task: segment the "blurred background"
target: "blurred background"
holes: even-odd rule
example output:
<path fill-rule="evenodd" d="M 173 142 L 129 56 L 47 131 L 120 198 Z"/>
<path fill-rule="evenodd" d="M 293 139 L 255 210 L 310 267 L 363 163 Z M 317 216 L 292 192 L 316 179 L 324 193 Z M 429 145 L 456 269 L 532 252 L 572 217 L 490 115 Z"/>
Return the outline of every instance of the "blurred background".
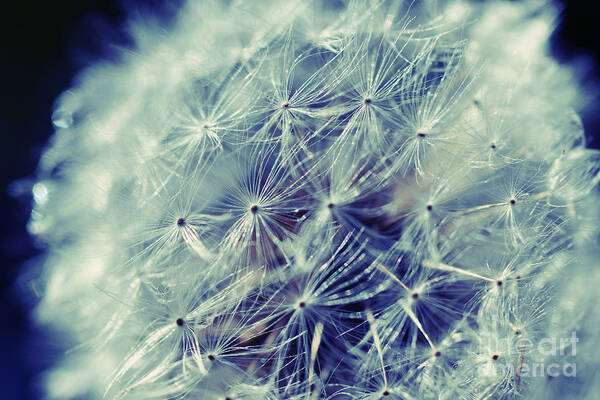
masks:
<path fill-rule="evenodd" d="M 43 398 L 40 389 L 40 372 L 58 358 L 63 349 L 52 341 L 52 332 L 47 332 L 35 326 L 29 313 L 37 300 L 28 289 L 28 276 L 36 275 L 36 269 L 31 267 L 42 252 L 26 231 L 32 198 L 29 190 L 20 190 L 28 186 L 28 179 L 32 178 L 44 146 L 53 131 L 50 119 L 53 102 L 58 95 L 69 86 L 76 72 L 100 58 L 110 58 L 118 47 L 129 45 L 124 24 L 127 15 L 158 15 L 167 25 L 181 1 L 139 0 L 134 3 L 124 0 L 36 0 L 16 2 L 4 2 L 0 7 L 0 178 L 0 397 L 4 400 L 26 400 Z M 598 31 L 599 9 L 592 9 L 589 2 L 578 0 L 557 2 L 562 9 L 560 25 L 553 38 L 553 52 L 560 62 L 568 63 L 575 62 L 581 66 L 578 71 L 585 85 L 599 84 L 600 46 Z M 600 99 L 595 99 L 582 115 L 589 147 L 600 148 Z"/>

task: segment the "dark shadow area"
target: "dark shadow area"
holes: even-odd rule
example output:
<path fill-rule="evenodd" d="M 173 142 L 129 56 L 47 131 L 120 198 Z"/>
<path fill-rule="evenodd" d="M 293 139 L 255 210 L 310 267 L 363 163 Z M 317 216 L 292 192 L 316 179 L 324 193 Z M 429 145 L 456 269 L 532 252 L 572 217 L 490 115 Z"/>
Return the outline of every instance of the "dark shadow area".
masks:
<path fill-rule="evenodd" d="M 552 54 L 561 62 L 567 64 L 576 64 L 577 77 L 581 80 L 582 86 L 587 88 L 593 96 L 592 100 L 581 113 L 587 138 L 587 146 L 596 149 L 600 149 L 600 43 L 598 31 L 598 26 L 600 19 L 600 8 L 593 7 L 593 3 L 575 0 L 560 0 L 555 2 L 563 9 L 560 15 L 560 23 L 552 38 Z"/>

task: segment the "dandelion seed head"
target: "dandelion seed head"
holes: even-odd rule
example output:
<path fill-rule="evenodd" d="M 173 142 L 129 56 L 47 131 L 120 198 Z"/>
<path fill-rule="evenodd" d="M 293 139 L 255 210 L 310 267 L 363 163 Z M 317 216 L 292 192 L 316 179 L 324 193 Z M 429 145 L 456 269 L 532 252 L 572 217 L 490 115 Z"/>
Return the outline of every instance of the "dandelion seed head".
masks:
<path fill-rule="evenodd" d="M 48 248 L 42 272 L 35 285 L 40 301 L 34 317 L 63 333 L 71 349 L 46 375 L 47 398 L 184 399 L 298 399 L 563 398 L 569 385 L 553 390 L 570 377 L 540 381 L 522 371 L 527 363 L 572 360 L 534 349 L 548 337 L 567 338 L 574 331 L 582 337 L 574 360 L 587 366 L 571 396 L 594 399 L 593 372 L 598 364 L 593 339 L 600 320 L 593 306 L 597 301 L 598 184 L 600 180 L 599 152 L 585 148 L 584 128 L 577 114 L 586 96 L 569 66 L 555 62 L 546 50 L 557 10 L 538 1 L 332 2 L 186 1 L 169 26 L 131 22 L 132 47 L 116 63 L 100 63 L 83 72 L 71 88 L 58 98 L 51 119 L 56 132 L 40 162 L 28 229 Z"/>

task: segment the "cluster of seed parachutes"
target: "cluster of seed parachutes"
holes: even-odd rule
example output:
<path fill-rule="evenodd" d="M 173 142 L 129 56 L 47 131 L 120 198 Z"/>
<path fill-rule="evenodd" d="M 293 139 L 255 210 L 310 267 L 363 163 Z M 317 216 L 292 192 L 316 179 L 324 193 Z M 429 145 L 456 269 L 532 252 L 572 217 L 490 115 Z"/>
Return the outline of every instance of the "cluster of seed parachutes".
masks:
<path fill-rule="evenodd" d="M 572 351 L 540 352 L 538 344 L 545 338 L 571 338 L 572 331 L 585 336 L 584 317 L 591 293 L 576 288 L 599 281 L 584 256 L 595 236 L 594 187 L 598 180 L 598 153 L 585 149 L 581 124 L 571 108 L 577 95 L 569 74 L 544 55 L 551 17 L 531 4 L 447 2 L 350 2 L 344 5 L 315 2 L 263 2 L 253 5 L 235 1 L 230 4 L 189 2 L 168 32 L 147 26 L 134 31 L 138 50 L 85 71 L 77 85 L 59 98 L 53 118 L 57 131 L 41 162 L 30 228 L 49 248 L 42 275 L 43 293 L 36 315 L 60 331 L 71 349 L 46 378 L 47 393 L 54 398 L 327 399 L 436 399 L 567 398 L 571 381 L 583 391 L 595 374 L 593 368 L 554 380 L 532 376 L 524 369 L 536 362 L 572 365 Z M 512 34 L 531 39 L 529 46 L 510 44 Z"/>

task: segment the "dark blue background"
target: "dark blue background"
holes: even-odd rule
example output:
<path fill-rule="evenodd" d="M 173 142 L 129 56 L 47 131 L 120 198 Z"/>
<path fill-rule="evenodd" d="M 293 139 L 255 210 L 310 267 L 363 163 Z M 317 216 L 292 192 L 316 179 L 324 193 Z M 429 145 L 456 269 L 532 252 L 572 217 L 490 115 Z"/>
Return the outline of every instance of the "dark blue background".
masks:
<path fill-rule="evenodd" d="M 50 116 L 54 99 L 68 86 L 76 72 L 99 57 L 112 57 L 111 48 L 106 43 L 127 45 L 128 40 L 121 26 L 127 13 L 157 15 L 146 10 L 157 9 L 167 24 L 178 1 L 142 0 L 134 2 L 106 0 L 3 1 L 0 10 L 0 165 L 0 397 L 4 400 L 17 399 L 24 400 L 41 398 L 38 378 L 40 371 L 57 359 L 63 350 L 53 342 L 51 333 L 35 327 L 28 314 L 36 299 L 27 293 L 26 279 L 18 279 L 19 274 L 31 270 L 22 265 L 40 253 L 25 229 L 30 209 L 31 197 L 29 193 L 17 198 L 8 195 L 9 184 L 19 178 L 32 176 L 45 143 L 52 132 Z M 563 61 L 586 54 L 598 64 L 600 60 L 600 45 L 597 40 L 600 11 L 591 10 L 586 1 L 564 1 L 563 23 L 554 37 L 554 53 Z M 600 148 L 600 101 L 595 101 L 584 114 L 583 118 L 591 147 Z M 590 83 L 598 79 L 597 70 L 591 70 L 585 78 Z"/>

